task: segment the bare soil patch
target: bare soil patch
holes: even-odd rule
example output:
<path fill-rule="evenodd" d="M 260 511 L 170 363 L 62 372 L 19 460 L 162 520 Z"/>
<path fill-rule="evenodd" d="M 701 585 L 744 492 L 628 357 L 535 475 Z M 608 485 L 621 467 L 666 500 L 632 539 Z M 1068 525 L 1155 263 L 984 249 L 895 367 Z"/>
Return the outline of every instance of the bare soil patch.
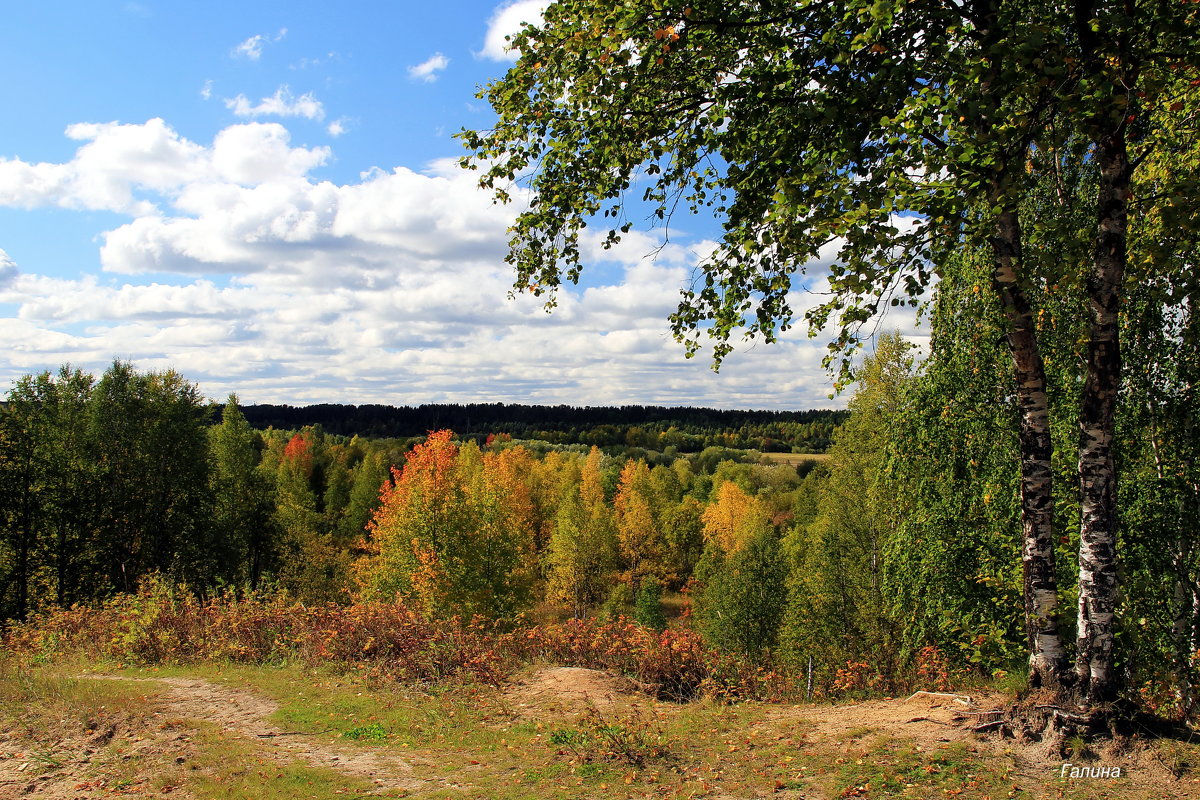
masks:
<path fill-rule="evenodd" d="M 653 701 L 639 691 L 634 683 L 626 678 L 602 671 L 576 667 L 548 667 L 529 672 L 519 678 L 502 692 L 503 701 L 520 717 L 544 717 L 551 714 L 578 713 L 593 705 L 602 710 L 627 707 L 635 704 L 644 705 Z"/>
<path fill-rule="evenodd" d="M 996 694 L 956 695 L 952 694 L 918 692 L 907 698 L 887 699 L 823 706 L 767 707 L 767 718 L 780 721 L 798 719 L 809 721 L 818 737 L 826 741 L 847 741 L 873 734 L 912 739 L 919 745 L 931 746 L 955 740 L 974 737 L 969 728 L 987 717 L 987 712 L 1004 708 L 1006 697 Z"/>
<path fill-rule="evenodd" d="M 63 717 L 35 730 L 14 722 L 0 729 L 0 797 L 5 800 L 29 797 L 50 800 L 88 800 L 123 793 L 136 794 L 154 792 L 178 798 L 191 797 L 181 786 L 183 773 L 197 753 L 191 730 L 185 725 L 131 709 L 106 709 L 102 707 L 87 719 Z"/>

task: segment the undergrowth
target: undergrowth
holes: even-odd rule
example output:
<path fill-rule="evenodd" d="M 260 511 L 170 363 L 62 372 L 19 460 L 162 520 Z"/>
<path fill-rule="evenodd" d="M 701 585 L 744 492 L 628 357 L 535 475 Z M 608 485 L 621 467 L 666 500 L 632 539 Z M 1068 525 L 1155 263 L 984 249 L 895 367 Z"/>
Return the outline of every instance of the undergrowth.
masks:
<path fill-rule="evenodd" d="M 657 631 L 622 617 L 533 624 L 522 619 L 504 624 L 482 618 L 429 619 L 400 602 L 369 601 L 350 605 L 300 603 L 280 594 L 223 595 L 208 600 L 153 579 L 137 593 L 119 595 L 98 606 L 46 610 L 8 628 L 3 639 L 4 650 L 32 663 L 47 663 L 67 656 L 132 665 L 189 665 L 207 663 L 333 665 L 367 677 L 417 683 L 435 683 L 457 678 L 495 686 L 529 662 L 543 662 L 607 670 L 629 675 L 648 695 L 681 702 L 700 695 L 723 699 L 797 700 L 809 694 L 803 677 L 708 647 L 695 630 L 683 626 Z M 851 681 L 839 670 L 839 680 L 815 687 L 812 698 L 856 695 L 872 684 L 863 676 L 866 665 L 847 665 L 858 670 Z M 944 669 L 934 681 L 940 689 L 946 681 Z"/>
<path fill-rule="evenodd" d="M 651 761 L 665 759 L 670 755 L 669 741 L 660 721 L 636 709 L 619 715 L 605 714 L 595 704 L 590 704 L 575 726 L 558 728 L 550 733 L 549 742 L 560 748 L 559 753 L 570 755 L 582 763 L 598 760 L 623 762 L 635 766 L 642 766 Z"/>

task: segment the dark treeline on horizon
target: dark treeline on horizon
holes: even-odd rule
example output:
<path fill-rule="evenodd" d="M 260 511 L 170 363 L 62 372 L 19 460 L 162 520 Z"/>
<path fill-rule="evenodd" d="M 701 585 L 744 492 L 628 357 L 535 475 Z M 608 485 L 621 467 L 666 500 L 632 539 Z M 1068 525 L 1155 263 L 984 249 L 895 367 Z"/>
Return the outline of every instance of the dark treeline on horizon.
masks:
<path fill-rule="evenodd" d="M 430 431 L 448 428 L 465 437 L 504 433 L 519 439 L 539 439 L 555 443 L 606 446 L 629 445 L 658 448 L 672 446 L 686 453 L 712 446 L 751 448 L 767 451 L 822 452 L 828 445 L 833 429 L 845 419 L 848 412 L 824 409 L 800 411 L 738 410 L 637 405 L 588 407 L 565 405 L 548 406 L 498 403 L 472 403 L 468 404 L 424 404 L 416 407 L 373 404 L 320 404 L 305 406 L 262 404 L 241 406 L 247 421 L 255 428 L 299 429 L 307 425 L 320 425 L 326 432 L 337 435 L 388 438 L 422 436 Z"/>

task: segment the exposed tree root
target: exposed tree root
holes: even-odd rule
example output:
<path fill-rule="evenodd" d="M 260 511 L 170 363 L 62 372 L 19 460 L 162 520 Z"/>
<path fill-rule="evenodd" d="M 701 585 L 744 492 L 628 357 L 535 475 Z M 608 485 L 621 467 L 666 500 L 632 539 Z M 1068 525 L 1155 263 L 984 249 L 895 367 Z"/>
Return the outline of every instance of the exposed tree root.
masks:
<path fill-rule="evenodd" d="M 974 716 L 979 720 L 969 729 L 977 734 L 1012 739 L 1025 744 L 1044 742 L 1046 756 L 1050 758 L 1079 757 L 1081 752 L 1093 752 L 1097 750 L 1120 751 L 1127 747 L 1131 738 L 1188 740 L 1195 735 L 1184 726 L 1147 714 L 1131 703 L 1106 704 L 1083 709 L 1049 691 L 1038 691 L 1019 699 L 1006 708 L 990 711 L 960 712 L 958 719 L 964 720 Z"/>

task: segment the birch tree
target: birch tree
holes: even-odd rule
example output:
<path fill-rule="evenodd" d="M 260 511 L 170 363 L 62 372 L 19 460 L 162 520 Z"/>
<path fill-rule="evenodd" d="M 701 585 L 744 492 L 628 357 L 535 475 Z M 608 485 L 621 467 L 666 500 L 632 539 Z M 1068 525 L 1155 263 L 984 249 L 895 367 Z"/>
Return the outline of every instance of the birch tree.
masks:
<path fill-rule="evenodd" d="M 602 453 L 594 446 L 582 465 L 577 483 L 566 485 L 547 550 L 547 595 L 550 600 L 570 603 L 575 619 L 582 619 L 587 608 L 600 600 L 612 584 L 617 557 L 617 531 L 611 510 L 606 502 L 601 473 Z"/>
<path fill-rule="evenodd" d="M 513 227 L 510 254 L 518 286 L 553 301 L 556 288 L 582 273 L 580 234 L 589 225 L 599 226 L 609 247 L 630 231 L 629 194 L 636 191 L 666 225 L 675 211 L 711 211 L 724 221 L 722 238 L 670 321 L 691 356 L 711 337 L 717 364 L 731 351 L 734 332 L 772 341 L 798 321 L 788 301 L 801 273 L 827 246 L 836 250 L 828 301 L 804 314 L 813 331 L 832 323 L 831 363 L 847 364 L 861 325 L 885 305 L 918 302 L 931 283 L 939 254 L 964 244 L 986 244 L 993 255 L 989 291 L 1003 313 L 1020 415 L 1022 554 L 1032 684 L 1073 688 L 1088 706 L 1114 697 L 1112 618 L 1117 589 L 1113 507 L 1112 410 L 1121 369 L 1117 322 L 1124 279 L 1130 188 L 1141 142 L 1171 108 L 1163 75 L 1181 70 L 1195 78 L 1198 23 L 1194 5 L 1153 0 L 1042 1 L 845 0 L 836 3 L 691 0 L 558 0 L 511 41 L 521 58 L 506 76 L 482 92 L 499 115 L 494 129 L 462 134 L 485 185 L 505 201 L 519 185 L 530 199 Z M 1033 180 L 1029 155 L 1056 148 L 1075 137 L 1089 142 L 1101 176 L 1093 214 L 1092 261 L 1078 285 L 1091 313 L 1085 386 L 1081 396 L 1079 478 L 1084 510 L 1081 524 L 1079 634 L 1076 669 L 1070 672 L 1061 635 L 1053 554 L 1052 458 L 1045 370 L 1023 247 L 1023 226 L 1039 226 L 1043 219 L 1022 219 L 1019 206 Z"/>

